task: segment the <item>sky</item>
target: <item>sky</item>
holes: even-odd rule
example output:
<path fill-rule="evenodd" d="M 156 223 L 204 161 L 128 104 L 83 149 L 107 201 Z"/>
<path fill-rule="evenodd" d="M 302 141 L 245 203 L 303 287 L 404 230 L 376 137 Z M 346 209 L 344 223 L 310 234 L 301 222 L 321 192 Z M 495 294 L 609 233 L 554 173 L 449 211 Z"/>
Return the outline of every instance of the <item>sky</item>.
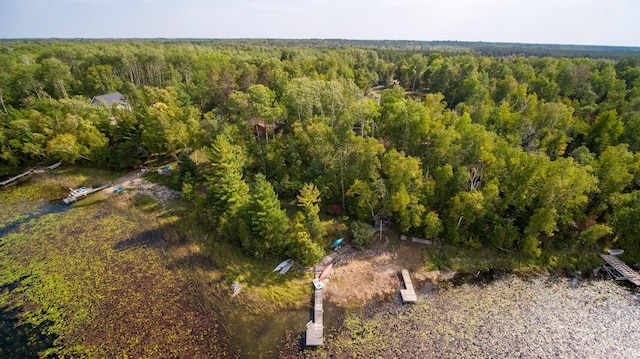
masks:
<path fill-rule="evenodd" d="M 440 40 L 624 46 L 640 46 L 640 1 L 636 0 L 236 0 L 232 1 L 212 0 L 0 0 L 0 38 L 256 38 L 408 40 L 436 41 Z"/>

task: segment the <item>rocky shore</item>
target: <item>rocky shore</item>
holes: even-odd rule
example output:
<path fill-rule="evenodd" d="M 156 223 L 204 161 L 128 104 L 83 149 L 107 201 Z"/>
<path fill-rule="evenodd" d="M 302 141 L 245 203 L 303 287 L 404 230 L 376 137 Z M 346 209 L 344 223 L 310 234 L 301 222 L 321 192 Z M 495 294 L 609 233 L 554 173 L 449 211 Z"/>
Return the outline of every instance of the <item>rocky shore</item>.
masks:
<path fill-rule="evenodd" d="M 180 192 L 168 188 L 151 182 L 139 177 L 141 173 L 135 172 L 120 179 L 117 181 L 118 185 L 123 187 L 135 193 L 149 196 L 159 203 L 164 207 L 171 201 L 176 200 L 180 198 Z"/>

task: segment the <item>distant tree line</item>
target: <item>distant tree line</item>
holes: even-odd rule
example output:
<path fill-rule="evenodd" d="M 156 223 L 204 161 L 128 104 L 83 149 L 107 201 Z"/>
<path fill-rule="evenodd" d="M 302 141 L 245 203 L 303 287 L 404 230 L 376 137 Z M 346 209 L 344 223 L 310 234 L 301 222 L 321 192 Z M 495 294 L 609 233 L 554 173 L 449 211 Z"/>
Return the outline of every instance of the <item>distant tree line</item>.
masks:
<path fill-rule="evenodd" d="M 239 41 L 233 42 L 169 41 L 84 41 L 17 41 L 0 43 L 0 173 L 12 173 L 43 160 L 126 169 L 164 155 L 182 155 L 181 185 L 186 198 L 193 200 L 220 238 L 233 242 L 257 258 L 286 254 L 310 265 L 323 254 L 325 230 L 318 216 L 331 208 L 354 221 L 369 223 L 380 216 L 392 219 L 402 233 L 425 238 L 439 237 L 452 244 L 473 247 L 490 246 L 535 257 L 556 249 L 614 243 L 637 253 L 640 236 L 640 60 L 635 57 L 608 59 L 507 56 L 494 57 L 462 52 L 411 51 L 377 47 L 308 47 Z M 132 105 L 132 111 L 89 104 L 92 96 L 120 91 Z M 196 169 L 187 154 L 202 149 L 210 162 L 203 170 Z M 281 205 L 281 198 L 296 204 L 297 210 L 287 212 Z"/>

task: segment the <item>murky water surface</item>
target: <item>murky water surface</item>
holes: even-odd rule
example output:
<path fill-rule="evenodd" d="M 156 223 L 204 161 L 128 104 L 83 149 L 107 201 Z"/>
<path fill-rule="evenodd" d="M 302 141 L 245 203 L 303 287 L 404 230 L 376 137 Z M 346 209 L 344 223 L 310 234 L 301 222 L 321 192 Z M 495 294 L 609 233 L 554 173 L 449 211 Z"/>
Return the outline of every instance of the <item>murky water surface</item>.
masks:
<path fill-rule="evenodd" d="M 542 277 L 523 279 L 513 275 L 503 275 L 491 281 L 442 285 L 435 291 L 427 286 L 420 291 L 418 302 L 413 305 L 402 305 L 397 301 L 380 304 L 351 318 L 350 322 L 363 323 L 360 333 L 356 328 L 344 329 L 338 333 L 336 342 L 328 343 L 325 349 L 330 355 L 345 355 L 358 357 L 445 358 L 640 358 L 640 352 L 640 305 L 636 289 L 611 281 L 592 279 L 581 281 L 572 288 L 572 278 L 556 278 Z"/>

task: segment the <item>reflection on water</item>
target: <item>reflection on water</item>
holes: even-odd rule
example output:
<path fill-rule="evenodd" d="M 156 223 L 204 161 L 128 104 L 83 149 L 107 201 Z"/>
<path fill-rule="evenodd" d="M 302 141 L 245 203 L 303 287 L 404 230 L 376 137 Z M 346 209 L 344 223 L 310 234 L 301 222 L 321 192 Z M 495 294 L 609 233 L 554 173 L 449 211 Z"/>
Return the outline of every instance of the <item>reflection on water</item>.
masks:
<path fill-rule="evenodd" d="M 229 332 L 232 348 L 239 351 L 242 358 L 275 358 L 277 355 L 277 346 L 286 331 L 298 327 L 302 330 L 305 324 L 308 320 L 308 310 L 302 309 L 298 310 L 285 311 L 269 316 L 257 316 L 245 311 L 237 310 L 232 313 L 227 328 Z"/>

